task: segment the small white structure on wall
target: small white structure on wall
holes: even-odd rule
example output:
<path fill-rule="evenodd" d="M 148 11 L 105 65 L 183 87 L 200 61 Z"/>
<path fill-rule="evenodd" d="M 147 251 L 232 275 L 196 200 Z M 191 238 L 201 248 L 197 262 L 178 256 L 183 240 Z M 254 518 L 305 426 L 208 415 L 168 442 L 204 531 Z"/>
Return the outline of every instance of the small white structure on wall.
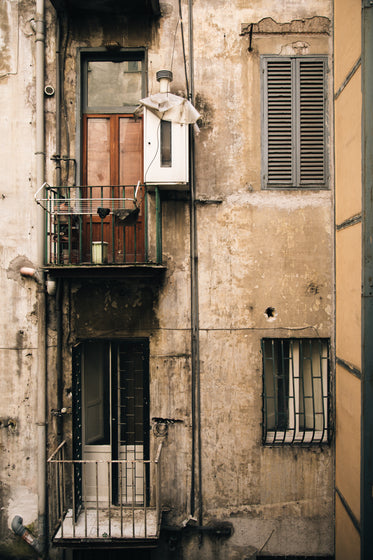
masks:
<path fill-rule="evenodd" d="M 189 181 L 189 124 L 195 124 L 200 115 L 187 99 L 169 93 L 169 84 L 172 79 L 172 73 L 167 70 L 157 71 L 157 79 L 160 83 L 160 92 L 140 101 L 144 109 L 144 184 L 158 186 L 164 189 L 185 189 Z"/>

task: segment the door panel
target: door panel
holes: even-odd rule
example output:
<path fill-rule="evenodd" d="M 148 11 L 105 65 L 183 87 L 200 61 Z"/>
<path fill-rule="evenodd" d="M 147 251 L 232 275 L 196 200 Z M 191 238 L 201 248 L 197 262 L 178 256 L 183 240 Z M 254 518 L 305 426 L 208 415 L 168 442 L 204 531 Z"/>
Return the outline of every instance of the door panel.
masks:
<path fill-rule="evenodd" d="M 145 373 L 146 355 L 144 345 L 140 343 L 130 343 L 126 342 L 120 344 L 118 350 L 118 363 L 117 386 L 118 451 L 119 459 L 130 461 L 119 475 L 118 500 L 124 503 L 129 500 L 141 504 L 144 500 L 144 493 L 146 486 L 146 472 L 142 463 L 135 462 L 144 460 L 144 449 L 145 435 L 148 431 L 146 426 L 147 422 L 148 401 L 145 386 Z"/>
<path fill-rule="evenodd" d="M 148 487 L 148 466 L 144 467 L 142 460 L 149 458 L 149 426 L 148 341 L 130 341 L 120 342 L 88 341 L 83 344 L 82 375 L 82 458 L 86 461 L 94 461 L 84 465 L 83 476 L 83 497 L 85 501 L 107 503 L 110 499 L 115 504 L 143 503 L 146 498 Z M 118 464 L 117 460 L 128 462 Z"/>
<path fill-rule="evenodd" d="M 114 218 L 113 212 L 124 208 L 133 210 L 135 207 L 132 201 L 135 193 L 135 186 L 143 181 L 142 172 L 142 120 L 129 116 L 112 114 L 114 115 L 84 115 L 83 159 L 83 183 L 88 187 L 83 190 L 83 197 L 87 199 L 86 205 L 92 215 L 86 215 L 83 221 L 83 235 L 84 261 L 91 261 L 91 243 L 101 241 L 107 243 L 107 263 L 133 262 L 143 262 L 145 257 L 144 248 L 144 236 L 142 186 L 139 193 L 140 211 L 137 221 L 130 225 Z M 103 217 L 98 215 L 98 208 L 107 208 L 110 213 Z"/>

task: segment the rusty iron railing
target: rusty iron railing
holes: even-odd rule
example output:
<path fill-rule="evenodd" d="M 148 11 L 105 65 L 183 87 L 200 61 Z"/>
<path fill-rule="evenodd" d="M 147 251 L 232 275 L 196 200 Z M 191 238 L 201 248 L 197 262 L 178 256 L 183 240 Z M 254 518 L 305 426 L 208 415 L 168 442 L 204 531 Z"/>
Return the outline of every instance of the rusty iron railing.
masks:
<path fill-rule="evenodd" d="M 77 187 L 51 186 L 46 183 L 35 193 L 35 200 L 45 210 L 45 264 L 62 266 L 77 265 L 110 265 L 133 264 L 160 264 L 162 256 L 162 233 L 160 197 L 158 188 L 155 188 L 155 204 L 149 204 L 149 192 L 146 186 L 139 183 L 135 185 L 107 186 L 84 186 Z M 150 206 L 155 211 L 149 212 Z"/>
<path fill-rule="evenodd" d="M 156 541 L 159 535 L 161 519 L 161 464 L 162 442 L 159 446 L 154 460 L 75 460 L 67 458 L 67 445 L 64 440 L 48 459 L 49 503 L 49 523 L 52 533 L 52 539 L 55 544 L 77 543 L 81 541 L 103 539 L 107 541 Z"/>

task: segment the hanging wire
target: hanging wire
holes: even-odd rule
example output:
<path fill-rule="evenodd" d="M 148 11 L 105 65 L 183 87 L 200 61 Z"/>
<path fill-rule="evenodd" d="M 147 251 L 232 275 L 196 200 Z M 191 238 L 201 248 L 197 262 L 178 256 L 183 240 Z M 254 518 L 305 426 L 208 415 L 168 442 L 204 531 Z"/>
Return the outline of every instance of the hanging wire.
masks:
<path fill-rule="evenodd" d="M 170 68 L 172 73 L 173 67 L 173 61 L 175 49 L 176 40 L 177 32 L 180 20 L 180 18 L 178 17 L 176 26 L 174 34 L 173 46 L 171 58 L 171 63 Z"/>
<path fill-rule="evenodd" d="M 181 32 L 182 44 L 183 55 L 184 65 L 185 78 L 187 93 L 187 97 L 189 100 L 189 86 L 187 68 L 186 60 L 185 47 L 184 35 L 183 24 L 182 13 L 181 0 L 179 0 L 179 15 Z"/>
<path fill-rule="evenodd" d="M 65 93 L 65 89 L 64 78 L 61 81 L 61 101 L 64 120 L 66 141 L 66 149 L 67 155 L 65 159 L 66 161 L 66 177 L 65 184 L 67 187 L 69 183 L 70 167 L 70 132 L 69 123 L 67 102 Z M 70 35 L 70 23 L 68 15 L 64 20 L 65 26 L 65 41 L 62 50 L 62 76 L 65 77 L 66 73 L 66 65 L 67 53 Z"/>

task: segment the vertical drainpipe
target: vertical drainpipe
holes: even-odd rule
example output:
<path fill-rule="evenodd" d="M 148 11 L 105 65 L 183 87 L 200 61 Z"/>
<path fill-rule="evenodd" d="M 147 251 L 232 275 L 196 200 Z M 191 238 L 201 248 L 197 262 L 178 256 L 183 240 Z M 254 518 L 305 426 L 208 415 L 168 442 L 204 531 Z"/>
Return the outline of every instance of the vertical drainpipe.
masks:
<path fill-rule="evenodd" d="M 56 11 L 56 99 L 55 97 L 56 108 L 56 185 L 61 187 L 61 83 L 62 79 L 61 74 L 61 23 L 60 14 Z M 57 410 L 61 411 L 63 405 L 62 390 L 63 392 L 62 369 L 62 310 L 63 288 L 63 279 L 57 278 L 56 305 L 57 338 L 56 361 L 57 391 Z M 58 414 L 56 419 L 57 427 L 57 439 L 58 445 L 63 440 L 63 420 L 61 414 Z"/>
<path fill-rule="evenodd" d="M 38 472 L 37 484 L 38 496 L 38 538 L 44 554 L 46 549 L 46 498 L 47 494 L 46 483 L 46 400 L 47 396 L 46 385 L 47 378 L 46 371 L 47 352 L 46 321 L 46 297 L 44 273 L 41 273 L 41 282 L 38 292 L 38 319 L 37 402 L 37 438 Z M 36 180 L 38 189 L 45 182 L 45 137 L 44 112 L 45 33 L 44 8 L 44 0 L 36 0 L 36 15 L 35 19 L 36 27 L 35 46 L 36 52 Z M 38 268 L 42 267 L 44 263 L 45 222 L 44 211 L 38 205 Z"/>
<path fill-rule="evenodd" d="M 362 0 L 362 7 L 362 153 L 362 288 L 362 413 L 361 448 L 362 452 L 361 469 L 361 560 L 368 560 L 372 558 L 373 544 L 373 406 L 373 347 L 372 343 L 373 331 L 373 123 L 372 119 L 373 109 L 373 0 Z"/>
<path fill-rule="evenodd" d="M 200 375 L 199 317 L 198 269 L 198 238 L 195 181 L 195 157 L 194 130 L 191 126 L 190 131 L 190 233 L 191 275 L 191 327 L 192 371 L 192 393 L 191 397 L 192 413 L 192 463 L 190 508 L 192 517 L 195 512 L 196 470 L 198 470 L 197 480 L 198 484 L 198 523 L 201 527 L 203 523 L 202 496 L 202 467 L 201 444 Z M 194 105 L 194 64 L 193 41 L 193 11 L 192 0 L 188 0 L 189 44 L 189 60 L 190 84 L 189 99 Z"/>

